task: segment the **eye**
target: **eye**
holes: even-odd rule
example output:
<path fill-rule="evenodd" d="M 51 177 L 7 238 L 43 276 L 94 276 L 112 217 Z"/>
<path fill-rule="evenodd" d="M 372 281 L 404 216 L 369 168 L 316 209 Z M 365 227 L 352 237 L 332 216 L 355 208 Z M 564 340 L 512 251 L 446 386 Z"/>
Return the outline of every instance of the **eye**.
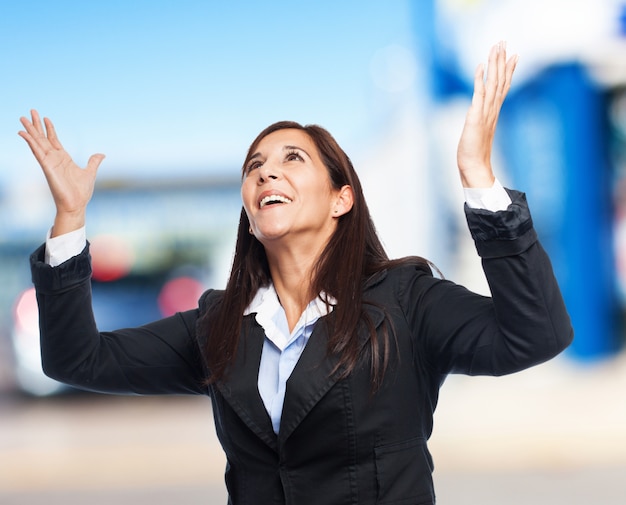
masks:
<path fill-rule="evenodd" d="M 303 161 L 303 158 L 297 151 L 293 150 L 287 153 L 286 157 L 286 161 Z"/>
<path fill-rule="evenodd" d="M 262 166 L 262 162 L 257 160 L 250 162 L 246 167 L 246 173 L 249 173 L 254 170 Z"/>

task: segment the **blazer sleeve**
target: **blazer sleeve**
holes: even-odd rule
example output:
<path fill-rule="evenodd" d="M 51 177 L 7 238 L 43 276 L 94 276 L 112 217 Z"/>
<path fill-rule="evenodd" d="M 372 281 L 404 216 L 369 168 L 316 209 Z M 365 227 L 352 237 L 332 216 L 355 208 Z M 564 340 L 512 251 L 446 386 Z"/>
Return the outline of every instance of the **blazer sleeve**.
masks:
<path fill-rule="evenodd" d="M 44 262 L 44 245 L 36 251 L 30 257 L 32 278 L 37 294 L 43 371 L 50 377 L 76 387 L 101 392 L 124 394 L 206 394 L 206 388 L 203 384 L 204 373 L 195 332 L 198 310 L 190 310 L 140 327 L 100 333 L 94 318 L 91 301 L 91 265 L 88 244 L 81 254 L 53 268 Z"/>
<path fill-rule="evenodd" d="M 508 190 L 513 201 L 507 210 L 495 212 L 466 208 L 467 221 L 476 245 L 491 292 L 491 297 L 481 296 L 451 282 L 420 274 L 412 276 L 402 291 L 403 302 L 420 358 L 441 374 L 458 373 L 473 375 L 501 375 L 515 372 L 551 359 L 567 347 L 573 339 L 573 331 L 567 311 L 548 256 L 538 241 L 524 194 Z"/>

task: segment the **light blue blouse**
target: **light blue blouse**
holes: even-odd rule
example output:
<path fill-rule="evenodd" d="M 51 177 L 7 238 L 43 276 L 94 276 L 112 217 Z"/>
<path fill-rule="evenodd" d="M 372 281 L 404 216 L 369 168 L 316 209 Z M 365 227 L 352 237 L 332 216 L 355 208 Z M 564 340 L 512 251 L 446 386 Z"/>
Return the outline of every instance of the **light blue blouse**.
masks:
<path fill-rule="evenodd" d="M 332 305 L 328 306 L 321 297 L 317 297 L 309 303 L 293 330 L 289 332 L 286 314 L 280 303 L 273 284 L 259 289 L 251 304 L 245 311 L 244 315 L 255 313 L 255 317 L 260 326 L 264 329 L 266 337 L 263 345 L 258 378 L 258 387 L 260 395 L 271 419 L 274 431 L 278 434 L 286 390 L 286 383 L 297 363 L 308 341 L 317 320 L 332 310 Z"/>

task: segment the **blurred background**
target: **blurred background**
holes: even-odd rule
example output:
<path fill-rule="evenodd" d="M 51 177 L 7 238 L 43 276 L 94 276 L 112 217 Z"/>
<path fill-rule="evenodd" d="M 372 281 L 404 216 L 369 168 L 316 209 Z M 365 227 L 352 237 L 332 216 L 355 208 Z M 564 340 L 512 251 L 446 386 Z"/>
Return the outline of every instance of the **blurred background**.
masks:
<path fill-rule="evenodd" d="M 41 171 L 18 133 L 19 119 L 33 108 L 52 119 L 65 147 L 82 166 L 93 152 L 106 153 L 86 225 L 94 261 L 94 306 L 101 330 L 135 325 L 193 306 L 203 289 L 225 285 L 239 212 L 239 169 L 249 143 L 267 124 L 284 119 L 320 124 L 332 132 L 356 165 L 380 234 L 391 256 L 418 254 L 430 258 L 447 277 L 485 294 L 489 292 L 465 224 L 454 152 L 471 96 L 473 72 L 495 43 L 503 39 L 521 59 L 498 126 L 494 165 L 503 184 L 526 192 L 540 237 L 552 260 L 577 332 L 575 342 L 560 358 L 504 379 L 450 377 L 443 388 L 431 442 L 439 504 L 623 504 L 626 499 L 626 365 L 623 314 L 626 303 L 626 0 L 422 0 L 285 2 L 167 0 L 35 0 L 0 3 L 0 49 L 2 118 L 0 128 L 0 500 L 3 504 L 142 503 L 225 503 L 224 460 L 214 434 L 210 403 L 206 398 L 125 398 L 72 392 L 44 377 L 40 370 L 36 310 L 27 257 L 45 239 L 54 211 Z"/>

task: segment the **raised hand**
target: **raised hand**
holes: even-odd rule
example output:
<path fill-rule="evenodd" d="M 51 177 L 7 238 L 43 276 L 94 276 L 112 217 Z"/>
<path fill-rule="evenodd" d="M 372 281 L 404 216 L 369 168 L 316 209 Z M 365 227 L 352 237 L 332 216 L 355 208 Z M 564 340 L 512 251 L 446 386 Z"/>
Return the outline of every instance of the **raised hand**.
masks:
<path fill-rule="evenodd" d="M 514 56 L 507 60 L 506 45 L 503 41 L 491 48 L 489 56 L 486 79 L 484 65 L 480 64 L 477 68 L 474 77 L 474 92 L 471 104 L 467 114 L 457 151 L 457 161 L 463 186 L 467 188 L 488 188 L 493 185 L 494 177 L 491 165 L 491 154 L 498 117 L 504 100 L 510 88 L 512 76 L 519 57 Z"/>
<path fill-rule="evenodd" d="M 85 211 L 93 193 L 97 171 L 100 164 L 104 158 L 104 154 L 95 154 L 90 157 L 87 165 L 84 169 L 76 165 L 59 141 L 52 123 L 48 118 L 44 118 L 45 131 L 37 110 L 31 110 L 31 120 L 21 116 L 20 121 L 25 129 L 17 134 L 25 139 L 43 171 L 54 200 L 57 212 L 51 236 L 61 235 L 84 226 L 85 220 Z"/>

